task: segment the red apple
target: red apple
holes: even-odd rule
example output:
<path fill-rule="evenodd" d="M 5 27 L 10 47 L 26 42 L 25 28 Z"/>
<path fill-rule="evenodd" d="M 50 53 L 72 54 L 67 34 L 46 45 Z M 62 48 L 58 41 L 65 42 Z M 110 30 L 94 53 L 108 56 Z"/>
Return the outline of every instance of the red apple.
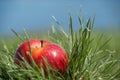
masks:
<path fill-rule="evenodd" d="M 23 42 L 17 50 L 15 55 L 14 60 L 15 64 L 16 64 L 20 65 L 23 60 L 22 59 L 23 56 L 27 62 L 31 65 L 32 64 L 32 60 L 31 57 L 32 57 L 35 63 L 36 63 L 39 67 L 41 63 L 43 65 L 43 69 L 46 69 L 44 68 L 46 64 L 44 60 L 46 59 L 49 64 L 50 64 L 53 69 L 56 69 L 64 73 L 66 71 L 66 67 L 68 63 L 68 57 L 66 53 L 63 48 L 56 44 L 46 40 L 32 39 L 33 40 Z"/>

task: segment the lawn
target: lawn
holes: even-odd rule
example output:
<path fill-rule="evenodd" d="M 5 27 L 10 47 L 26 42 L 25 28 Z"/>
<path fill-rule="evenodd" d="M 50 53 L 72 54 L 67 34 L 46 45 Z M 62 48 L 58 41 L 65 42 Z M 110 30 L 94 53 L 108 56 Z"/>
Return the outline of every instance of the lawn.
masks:
<path fill-rule="evenodd" d="M 5 80 L 119 80 L 120 78 L 120 44 L 119 40 L 120 40 L 119 32 L 117 32 L 117 34 L 109 32 L 103 32 L 95 31 L 94 28 L 94 19 L 89 18 L 85 25 L 83 27 L 82 20 L 79 16 L 78 19 L 80 23 L 80 26 L 77 32 L 74 30 L 74 26 L 72 22 L 72 16 L 70 16 L 69 28 L 69 32 L 65 31 L 61 28 L 55 27 L 57 26 L 52 25 L 51 29 L 48 32 L 48 34 L 44 33 L 37 33 L 31 34 L 33 33 L 27 33 L 27 31 L 25 30 L 23 30 L 23 34 L 19 34 L 14 30 L 12 28 L 12 31 L 15 35 L 11 37 L 6 37 L 1 39 L 0 42 L 0 79 Z M 69 59 L 69 63 L 67 66 L 66 73 L 63 74 L 59 72 L 52 70 L 49 65 L 48 68 L 49 68 L 48 71 L 49 73 L 46 77 L 42 68 L 40 70 L 35 64 L 35 67 L 31 66 L 25 61 L 23 62 L 26 68 L 25 69 L 18 66 L 19 65 L 14 64 L 14 58 L 13 60 L 16 51 L 18 47 L 23 41 L 28 40 L 33 38 L 44 39 L 45 39 L 49 40 L 63 47 L 68 55 Z"/>

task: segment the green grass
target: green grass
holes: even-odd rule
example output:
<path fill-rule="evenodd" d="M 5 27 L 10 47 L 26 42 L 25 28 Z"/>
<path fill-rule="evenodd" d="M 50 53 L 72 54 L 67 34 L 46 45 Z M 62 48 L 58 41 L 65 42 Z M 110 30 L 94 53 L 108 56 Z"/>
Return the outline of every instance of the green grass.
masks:
<path fill-rule="evenodd" d="M 72 28 L 74 28 L 72 22 L 72 16 L 70 16 L 69 28 L 69 32 L 65 32 L 62 28 L 56 28 L 53 24 L 51 30 L 49 31 L 48 36 L 44 35 L 47 37 L 42 38 L 43 39 L 47 39 L 56 43 L 63 47 L 67 53 L 69 58 L 69 64 L 67 65 L 67 69 L 65 74 L 60 73 L 51 69 L 51 68 L 48 63 L 48 67 L 47 69 L 48 73 L 48 76 L 45 76 L 44 73 L 43 69 L 39 69 L 35 64 L 32 68 L 25 60 L 23 63 L 26 67 L 26 69 L 20 67 L 14 64 L 13 58 L 18 47 L 24 40 L 28 40 L 32 38 L 36 38 L 36 37 L 32 36 L 26 33 L 25 29 L 24 31 L 24 35 L 20 35 L 13 30 L 12 29 L 13 33 L 17 36 L 17 40 L 15 36 L 15 38 L 3 41 L 2 42 L 0 48 L 0 79 L 5 80 L 119 80 L 120 78 L 120 66 L 119 68 L 120 62 L 120 57 L 116 57 L 116 53 L 120 51 L 115 49 L 113 49 L 110 43 L 111 38 L 110 38 L 107 36 L 101 35 L 103 34 L 97 35 L 94 31 L 93 33 L 94 23 L 94 18 L 93 20 L 89 18 L 85 25 L 80 17 L 78 17 L 78 19 L 80 23 L 80 27 L 77 32 Z M 37 37 L 38 38 L 40 38 L 41 39 L 41 37 Z"/>

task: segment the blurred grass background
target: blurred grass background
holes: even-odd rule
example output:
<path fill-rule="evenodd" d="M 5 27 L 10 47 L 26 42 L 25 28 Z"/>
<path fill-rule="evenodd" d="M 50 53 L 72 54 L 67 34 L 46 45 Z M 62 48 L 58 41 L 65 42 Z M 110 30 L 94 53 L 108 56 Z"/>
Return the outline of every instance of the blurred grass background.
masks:
<path fill-rule="evenodd" d="M 109 30 L 104 30 L 100 31 L 102 30 L 95 30 L 97 29 L 93 30 L 92 36 L 94 40 L 95 39 L 96 40 L 95 43 L 96 45 L 97 41 L 98 40 L 101 39 L 101 43 L 100 41 L 99 44 L 105 43 L 103 42 L 108 40 L 108 44 L 107 44 L 106 48 L 110 49 L 111 51 L 115 51 L 115 53 L 116 57 L 120 58 L 120 41 L 119 43 L 120 39 L 120 35 L 118 34 L 120 34 L 119 30 L 111 30 L 113 29 Z M 6 47 L 8 47 L 8 49 L 10 49 L 14 47 L 17 47 L 18 45 L 18 44 L 22 43 L 20 39 L 14 35 L 14 32 L 13 35 L 9 36 L 0 37 L 0 50 L 2 50 Z M 33 32 L 28 31 L 28 33 L 30 37 L 30 38 L 41 39 L 49 39 L 48 36 L 48 32 L 52 29 L 48 28 L 50 29 L 47 28 L 47 29 L 40 31 L 31 31 Z M 19 34 L 23 37 L 26 36 L 22 33 L 23 34 Z"/>

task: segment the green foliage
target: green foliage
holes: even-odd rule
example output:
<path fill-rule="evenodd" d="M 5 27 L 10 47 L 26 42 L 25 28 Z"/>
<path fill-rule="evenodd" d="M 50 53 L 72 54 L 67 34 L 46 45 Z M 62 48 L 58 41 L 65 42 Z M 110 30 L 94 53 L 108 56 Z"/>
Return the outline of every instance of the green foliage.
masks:
<path fill-rule="evenodd" d="M 12 47 L 13 48 L 8 48 L 9 45 L 3 44 L 3 49 L 0 50 L 0 79 L 5 80 L 119 80 L 120 78 L 120 66 L 119 68 L 120 63 L 120 59 L 115 57 L 115 55 L 114 57 L 115 51 L 109 50 L 109 48 L 107 48 L 108 43 L 110 39 L 106 40 L 103 37 L 103 35 L 95 37 L 91 34 L 94 34 L 93 30 L 94 24 L 94 18 L 93 20 L 89 18 L 85 26 L 83 26 L 83 22 L 81 18 L 82 17 L 78 17 L 79 23 L 80 23 L 80 27 L 78 31 L 73 30 L 72 17 L 70 14 L 69 32 L 65 32 L 62 28 L 59 29 L 53 26 L 52 24 L 52 31 L 50 31 L 48 35 L 48 39 L 60 45 L 64 48 L 67 53 L 69 57 L 69 63 L 67 66 L 67 68 L 66 73 L 63 74 L 57 71 L 53 70 L 52 69 L 49 64 L 46 70 L 48 74 L 47 73 L 47 77 L 43 69 L 36 66 L 36 64 L 33 64 L 33 66 L 31 66 L 24 60 L 23 64 L 24 64 L 25 67 L 22 68 L 14 64 L 14 58 L 15 52 L 17 48 L 19 43 L 25 40 L 29 40 L 30 38 L 24 29 L 25 37 L 23 37 L 18 34 L 12 29 L 13 33 L 19 38 L 19 41 L 16 42 L 18 43 Z"/>
<path fill-rule="evenodd" d="M 80 28 L 76 33 L 73 29 L 72 20 L 72 16 L 70 16 L 70 25 L 69 23 L 70 28 L 70 32 L 68 34 L 66 33 L 62 30 L 58 30 L 53 28 L 53 33 L 49 35 L 53 35 L 52 36 L 52 37 L 50 36 L 51 40 L 59 44 L 65 48 L 69 56 L 69 65 L 67 67 L 67 72 L 65 76 L 65 80 L 71 80 L 69 79 L 76 80 L 103 80 L 103 79 L 107 80 L 120 79 L 119 74 L 120 76 L 120 70 L 119 66 L 120 62 L 120 59 L 115 58 L 114 53 L 115 55 L 115 51 L 109 50 L 109 48 L 107 48 L 108 43 L 110 40 L 110 38 L 106 39 L 102 37 L 105 37 L 102 35 L 95 38 L 92 35 L 91 36 L 94 25 L 94 18 L 93 20 L 89 19 L 88 20 L 85 26 L 83 28 L 82 20 L 79 16 L 78 19 L 80 23 Z"/>

